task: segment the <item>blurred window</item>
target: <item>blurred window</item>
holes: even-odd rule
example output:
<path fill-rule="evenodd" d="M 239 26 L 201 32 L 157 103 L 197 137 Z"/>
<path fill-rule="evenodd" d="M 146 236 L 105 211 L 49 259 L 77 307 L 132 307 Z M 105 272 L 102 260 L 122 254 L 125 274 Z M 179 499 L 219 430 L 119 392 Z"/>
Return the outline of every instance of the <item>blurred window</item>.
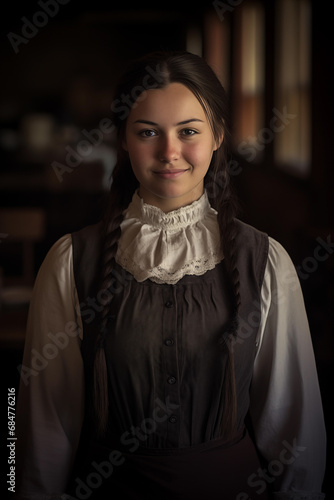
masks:
<path fill-rule="evenodd" d="M 231 35 L 230 22 L 230 18 L 221 20 L 215 11 L 210 11 L 206 16 L 204 22 L 204 38 L 205 42 L 204 47 L 204 58 L 215 72 L 224 87 L 227 92 L 230 87 L 230 56 L 231 46 L 230 39 Z"/>
<path fill-rule="evenodd" d="M 214 70 L 230 94 L 232 101 L 232 110 L 233 138 L 235 151 L 247 161 L 274 166 L 295 176 L 307 177 L 310 172 L 311 157 L 311 0 L 275 0 L 267 4 L 264 0 L 249 0 L 227 5 L 217 2 L 216 11 L 208 12 L 204 24 L 204 57 Z"/>
<path fill-rule="evenodd" d="M 255 145 L 258 141 L 258 133 L 264 125 L 264 91 L 265 85 L 264 76 L 265 54 L 265 39 L 264 10 L 262 4 L 255 2 L 250 2 L 244 4 L 235 11 L 235 22 L 233 38 L 233 79 L 234 83 L 233 116 L 235 147 L 245 142 L 250 146 Z M 254 157 L 258 160 L 261 155 L 261 148 L 253 149 L 258 152 Z"/>
<path fill-rule="evenodd" d="M 309 0 L 276 0 L 276 31 L 275 36 L 276 40 L 275 95 L 275 102 L 280 110 L 286 109 L 288 113 L 296 115 L 295 119 L 291 121 L 275 139 L 274 146 L 274 160 L 277 165 L 296 175 L 304 177 L 310 173 L 311 153 L 311 68 L 311 9 Z"/>

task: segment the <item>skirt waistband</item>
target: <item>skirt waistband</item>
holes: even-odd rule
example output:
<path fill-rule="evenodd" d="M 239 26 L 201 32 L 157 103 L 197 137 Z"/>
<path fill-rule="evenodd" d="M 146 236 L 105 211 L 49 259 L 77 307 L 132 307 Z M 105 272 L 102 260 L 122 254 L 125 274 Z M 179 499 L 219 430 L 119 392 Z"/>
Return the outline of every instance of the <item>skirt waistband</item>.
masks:
<path fill-rule="evenodd" d="M 104 473 L 107 469 L 113 473 L 101 485 L 92 499 L 109 498 L 114 495 L 118 498 L 126 498 L 130 500 L 154 500 L 158 498 L 162 500 L 202 500 L 206 498 L 213 500 L 234 500 L 238 498 L 255 498 L 259 500 L 267 500 L 267 491 L 265 482 L 260 489 L 258 483 L 250 483 L 249 479 L 259 470 L 260 464 L 255 447 L 245 426 L 229 441 L 220 438 L 195 446 L 178 449 L 158 449 L 140 448 L 134 452 L 128 451 L 124 453 L 118 447 L 100 446 L 94 446 L 82 458 L 85 463 L 79 464 L 79 468 L 73 477 L 85 478 L 94 472 L 96 477 L 96 467 Z M 77 488 L 77 484 L 71 484 L 69 490 Z"/>
<path fill-rule="evenodd" d="M 125 455 L 129 454 L 133 455 L 148 456 L 152 456 L 189 455 L 194 453 L 217 449 L 223 450 L 235 445 L 245 436 L 246 430 L 245 424 L 239 429 L 237 430 L 233 437 L 227 440 L 226 438 L 222 437 L 215 438 L 205 442 L 194 445 L 182 447 L 165 448 L 163 447 L 150 447 L 144 446 L 137 441 L 137 445 L 135 450 L 131 449 L 128 444 L 122 442 L 118 435 L 110 435 L 107 440 L 102 442 L 93 440 L 90 445 L 97 450 L 99 449 L 107 451 L 108 450 L 117 450 Z"/>
<path fill-rule="evenodd" d="M 245 436 L 246 430 L 244 426 L 235 434 L 235 436 L 228 440 L 222 437 L 210 440 L 210 441 L 191 446 L 178 448 L 151 448 L 140 446 L 138 448 L 134 453 L 129 453 L 128 450 L 120 450 L 125 456 L 129 454 L 139 456 L 167 456 L 188 455 L 196 453 L 199 453 L 211 450 L 223 450 L 235 445 Z"/>

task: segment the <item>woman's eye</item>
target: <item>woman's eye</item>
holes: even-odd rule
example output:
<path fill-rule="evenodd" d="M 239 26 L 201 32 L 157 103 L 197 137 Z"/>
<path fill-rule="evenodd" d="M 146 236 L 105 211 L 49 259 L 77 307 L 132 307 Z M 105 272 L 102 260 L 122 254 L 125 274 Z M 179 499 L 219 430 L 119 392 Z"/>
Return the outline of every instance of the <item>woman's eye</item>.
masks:
<path fill-rule="evenodd" d="M 148 129 L 149 130 L 144 130 L 139 133 L 142 137 L 153 137 L 157 134 L 156 133 L 154 130 Z"/>
<path fill-rule="evenodd" d="M 197 132 L 195 130 L 191 129 L 183 129 L 181 132 L 181 134 L 187 136 L 191 136 L 197 134 Z"/>

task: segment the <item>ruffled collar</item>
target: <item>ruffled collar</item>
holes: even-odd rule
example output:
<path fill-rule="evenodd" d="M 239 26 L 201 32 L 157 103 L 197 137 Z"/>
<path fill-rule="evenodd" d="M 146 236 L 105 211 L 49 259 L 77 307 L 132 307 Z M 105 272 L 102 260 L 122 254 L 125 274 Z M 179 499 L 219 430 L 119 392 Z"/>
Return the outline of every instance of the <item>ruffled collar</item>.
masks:
<path fill-rule="evenodd" d="M 149 279 L 157 283 L 174 284 L 186 275 L 201 275 L 212 268 L 223 259 L 220 249 L 219 227 L 217 221 L 217 213 L 210 205 L 206 192 L 196 201 L 189 205 L 167 213 L 154 206 L 144 203 L 136 191 L 129 206 L 124 213 L 124 219 L 121 225 L 121 235 L 116 256 L 116 262 L 133 275 L 138 282 Z"/>

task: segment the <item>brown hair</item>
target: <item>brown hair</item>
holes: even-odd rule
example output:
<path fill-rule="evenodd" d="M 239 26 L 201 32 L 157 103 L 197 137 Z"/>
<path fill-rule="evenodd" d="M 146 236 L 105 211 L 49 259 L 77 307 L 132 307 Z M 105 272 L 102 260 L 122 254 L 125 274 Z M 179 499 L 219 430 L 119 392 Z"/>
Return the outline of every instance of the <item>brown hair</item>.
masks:
<path fill-rule="evenodd" d="M 122 213 L 128 206 L 135 190 L 138 186 L 138 182 L 133 173 L 129 158 L 122 146 L 127 116 L 136 100 L 145 98 L 145 92 L 153 88 L 164 88 L 170 83 L 176 82 L 185 85 L 197 98 L 203 107 L 217 142 L 224 134 L 224 140 L 220 146 L 213 154 L 204 182 L 211 205 L 217 210 L 221 243 L 226 268 L 230 277 L 232 302 L 231 319 L 229 327 L 222 333 L 221 340 L 226 358 L 226 367 L 224 377 L 224 407 L 222 423 L 222 435 L 226 437 L 232 436 L 236 423 L 236 399 L 233 351 L 229 345 L 238 328 L 238 313 L 240 306 L 240 285 L 237 265 L 236 228 L 235 222 L 236 206 L 232 194 L 228 172 L 228 155 L 230 138 L 228 122 L 229 108 L 227 96 L 221 84 L 213 71 L 202 58 L 187 52 L 176 52 L 168 53 L 156 52 L 134 61 L 124 74 L 117 87 L 113 104 L 113 122 L 117 128 L 118 138 L 117 164 L 114 169 L 109 199 L 109 205 L 104 218 L 103 269 L 101 288 L 105 290 L 110 289 L 118 241 L 121 234 L 120 225 L 123 218 Z M 94 371 L 94 402 L 98 433 L 102 435 L 106 432 L 108 421 L 108 388 L 104 342 L 108 329 L 111 300 L 106 303 L 101 315 L 101 329 L 97 332 Z"/>

